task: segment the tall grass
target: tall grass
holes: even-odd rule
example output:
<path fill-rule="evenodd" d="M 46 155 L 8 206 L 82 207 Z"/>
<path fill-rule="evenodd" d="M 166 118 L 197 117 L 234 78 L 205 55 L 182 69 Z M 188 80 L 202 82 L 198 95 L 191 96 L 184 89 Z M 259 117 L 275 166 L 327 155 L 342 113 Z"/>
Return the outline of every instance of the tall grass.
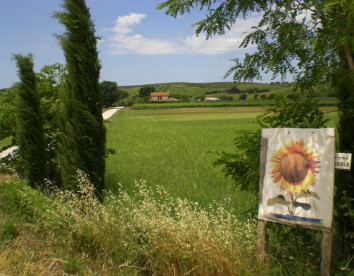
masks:
<path fill-rule="evenodd" d="M 149 188 L 144 181 L 135 182 L 137 193 L 132 196 L 123 189 L 117 194 L 108 193 L 104 203 L 99 202 L 94 195 L 94 189 L 83 173 L 79 171 L 77 180 L 79 189 L 78 194 L 53 190 L 50 196 L 30 189 L 22 182 L 17 181 L 9 183 L 0 182 L 1 200 L 7 204 L 7 210 L 16 210 L 18 214 L 24 214 L 34 225 L 36 230 L 57 255 L 56 262 L 60 261 L 63 271 L 74 272 L 80 275 L 139 275 L 261 275 L 265 268 L 256 261 L 256 222 L 251 218 L 244 222 L 239 221 L 233 210 L 227 211 L 222 204 L 213 204 L 205 209 L 190 201 L 172 197 L 161 187 Z M 4 255 L 0 254 L 1 265 L 17 275 L 36 275 L 32 272 L 23 274 L 8 263 L 8 257 L 1 259 Z M 34 259 L 15 265 L 27 271 Z M 14 204 L 14 197 L 18 204 Z"/>
<path fill-rule="evenodd" d="M 12 136 L 10 136 L 5 138 L 1 140 L 0 141 L 0 151 L 3 151 L 1 150 L 10 146 L 12 141 Z"/>

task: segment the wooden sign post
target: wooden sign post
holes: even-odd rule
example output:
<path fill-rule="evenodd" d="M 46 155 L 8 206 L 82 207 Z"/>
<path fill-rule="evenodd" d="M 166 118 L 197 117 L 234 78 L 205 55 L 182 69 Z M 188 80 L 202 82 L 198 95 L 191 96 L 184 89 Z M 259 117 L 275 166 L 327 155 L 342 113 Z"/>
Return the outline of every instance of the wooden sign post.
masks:
<path fill-rule="evenodd" d="M 330 275 L 331 263 L 332 239 L 333 197 L 334 175 L 335 145 L 335 132 L 334 128 L 318 129 L 305 129 L 284 128 L 280 129 L 262 129 L 260 164 L 260 175 L 259 184 L 260 192 L 258 216 L 258 260 L 263 264 L 266 260 L 266 252 L 267 240 L 265 229 L 267 220 L 290 225 L 297 225 L 322 231 L 322 250 L 321 275 Z"/>

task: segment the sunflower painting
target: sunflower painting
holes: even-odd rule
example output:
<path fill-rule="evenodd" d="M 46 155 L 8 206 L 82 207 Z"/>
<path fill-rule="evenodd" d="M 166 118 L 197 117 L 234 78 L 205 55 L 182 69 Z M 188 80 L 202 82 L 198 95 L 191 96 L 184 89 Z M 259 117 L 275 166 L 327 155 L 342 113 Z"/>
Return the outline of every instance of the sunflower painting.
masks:
<path fill-rule="evenodd" d="M 282 221 L 286 220 L 287 223 L 311 225 L 316 225 L 316 227 L 331 227 L 333 203 L 334 159 L 334 129 L 287 129 L 262 129 L 262 138 L 267 139 L 265 172 L 259 210 L 259 218 L 269 220 Z"/>

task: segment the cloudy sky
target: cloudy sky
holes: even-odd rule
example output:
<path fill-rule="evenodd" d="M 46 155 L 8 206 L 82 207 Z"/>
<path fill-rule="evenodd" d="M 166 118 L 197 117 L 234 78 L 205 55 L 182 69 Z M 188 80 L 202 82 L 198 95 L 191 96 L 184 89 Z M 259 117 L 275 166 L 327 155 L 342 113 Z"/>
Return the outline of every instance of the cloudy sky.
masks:
<path fill-rule="evenodd" d="M 222 36 L 216 36 L 206 40 L 205 35 L 195 36 L 195 31 L 191 25 L 205 16 L 205 12 L 197 10 L 176 19 L 166 15 L 163 10 L 157 10 L 155 6 L 163 0 L 86 0 L 96 27 L 96 35 L 102 38 L 98 45 L 99 55 L 102 65 L 101 80 L 115 81 L 120 85 L 150 84 L 164 82 L 203 82 L 228 81 L 232 79 L 222 79 L 225 73 L 233 64 L 230 59 L 243 56 L 246 51 L 250 52 L 253 48 L 245 49 L 238 48 L 245 32 L 250 31 L 250 27 L 258 21 L 257 14 L 246 21 L 239 20 L 232 30 Z M 39 71 L 44 65 L 49 65 L 56 62 L 65 63 L 63 53 L 54 35 L 63 33 L 65 28 L 52 18 L 53 11 L 61 11 L 62 0 L 0 0 L 0 32 L 1 38 L 0 65 L 0 88 L 9 87 L 18 80 L 16 65 L 11 56 L 16 53 L 34 53 L 35 71 Z M 269 78 L 265 77 L 264 82 L 270 82 Z"/>

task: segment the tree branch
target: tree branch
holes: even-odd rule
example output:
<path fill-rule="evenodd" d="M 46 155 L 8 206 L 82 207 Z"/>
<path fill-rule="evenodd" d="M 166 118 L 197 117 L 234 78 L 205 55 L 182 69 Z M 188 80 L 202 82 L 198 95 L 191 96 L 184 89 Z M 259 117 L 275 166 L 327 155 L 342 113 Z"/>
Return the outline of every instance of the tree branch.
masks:
<path fill-rule="evenodd" d="M 352 56 L 350 47 L 348 43 L 349 42 L 346 42 L 342 45 L 346 59 L 351 72 L 354 74 L 354 63 L 353 56 Z"/>

